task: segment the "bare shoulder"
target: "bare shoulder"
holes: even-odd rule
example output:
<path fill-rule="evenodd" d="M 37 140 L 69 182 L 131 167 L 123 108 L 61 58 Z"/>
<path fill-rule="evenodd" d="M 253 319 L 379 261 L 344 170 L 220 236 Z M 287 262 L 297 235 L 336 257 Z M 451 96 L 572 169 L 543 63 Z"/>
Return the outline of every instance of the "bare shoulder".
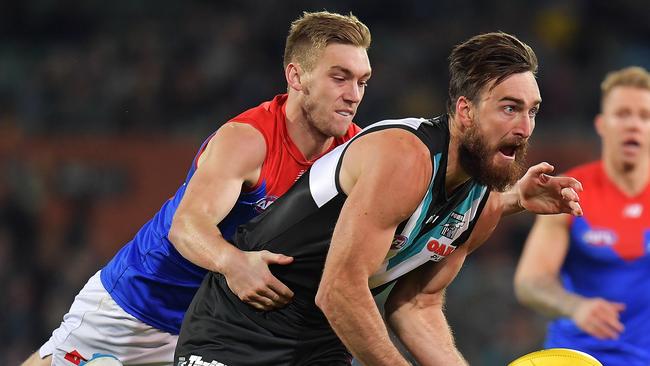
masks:
<path fill-rule="evenodd" d="M 401 129 L 387 129 L 365 135 L 354 141 L 350 146 L 344 157 L 339 177 L 339 183 L 344 192 L 355 202 L 362 201 L 398 221 L 410 216 L 424 196 L 429 185 L 432 172 L 431 158 L 429 150 L 420 139 L 411 132 Z"/>
<path fill-rule="evenodd" d="M 239 151 L 258 150 L 262 148 L 264 153 L 266 149 L 266 142 L 264 137 L 261 132 L 254 127 L 245 123 L 229 122 L 219 128 L 209 143 L 207 148 L 209 149 L 218 144 L 220 148 L 227 148 Z"/>
<path fill-rule="evenodd" d="M 387 157 L 389 155 L 398 157 L 402 154 L 407 154 L 415 159 L 418 156 L 429 156 L 429 151 L 425 144 L 412 132 L 402 128 L 389 128 L 383 130 L 372 132 L 359 138 L 355 143 L 359 146 L 368 149 L 383 157 Z"/>
<path fill-rule="evenodd" d="M 343 163 L 343 173 L 356 177 L 363 171 L 372 171 L 378 174 L 386 174 L 397 177 L 402 176 L 406 178 L 423 174 L 431 176 L 431 159 L 429 149 L 414 133 L 398 128 L 390 128 L 384 130 L 373 132 L 360 137 L 351 144 L 346 153 Z"/>
<path fill-rule="evenodd" d="M 207 160 L 213 161 L 217 160 L 222 164 L 239 166 L 245 170 L 249 170 L 253 168 L 261 166 L 265 158 L 266 152 L 266 142 L 264 137 L 261 132 L 249 124 L 233 122 L 229 122 L 220 127 L 208 143 L 198 162 L 200 167 Z"/>

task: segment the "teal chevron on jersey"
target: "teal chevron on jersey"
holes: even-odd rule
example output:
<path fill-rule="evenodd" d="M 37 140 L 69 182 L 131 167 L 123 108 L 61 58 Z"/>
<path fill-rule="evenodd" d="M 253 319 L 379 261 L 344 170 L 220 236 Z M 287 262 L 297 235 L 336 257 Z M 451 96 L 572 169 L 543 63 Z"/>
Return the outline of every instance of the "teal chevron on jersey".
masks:
<path fill-rule="evenodd" d="M 420 252 L 421 247 L 418 247 L 414 240 L 418 235 L 426 218 L 432 200 L 434 180 L 432 178 L 428 189 L 422 202 L 407 224 L 401 235 L 407 238 L 407 242 L 399 253 L 389 261 L 388 268 L 392 268 L 396 264 Z M 441 155 L 440 152 L 434 156 L 434 176 L 439 167 Z M 409 225 L 414 217 L 416 220 L 414 225 Z"/>
<path fill-rule="evenodd" d="M 420 233 L 422 229 L 422 221 L 427 214 L 427 210 L 423 210 L 424 214 L 420 214 L 418 221 L 418 225 L 409 239 L 407 247 L 389 260 L 387 270 L 391 269 L 398 265 L 423 252 L 424 247 L 428 245 L 431 239 L 440 239 L 444 237 L 448 238 L 449 244 L 452 244 L 464 231 L 468 229 L 470 222 L 475 219 L 476 210 L 487 191 L 486 186 L 475 185 L 465 199 L 459 204 L 448 210 L 445 217 L 436 219 L 438 223 L 432 228 L 426 232 Z M 429 201 L 432 193 L 430 190 L 427 194 Z M 412 238 L 418 238 L 414 241 Z"/>

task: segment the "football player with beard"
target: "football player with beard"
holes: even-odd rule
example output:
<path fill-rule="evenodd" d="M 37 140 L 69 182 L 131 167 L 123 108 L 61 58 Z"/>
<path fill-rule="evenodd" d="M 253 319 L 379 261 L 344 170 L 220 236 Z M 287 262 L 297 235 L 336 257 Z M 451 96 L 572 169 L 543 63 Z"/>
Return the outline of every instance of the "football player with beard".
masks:
<path fill-rule="evenodd" d="M 581 184 L 571 177 L 551 177 L 552 166 L 545 163 L 534 166 L 518 181 L 525 170 L 523 159 L 541 101 L 536 79 L 537 59 L 531 48 L 511 35 L 503 33 L 480 34 L 455 47 L 450 57 L 449 113 L 432 119 L 412 118 L 382 121 L 366 127 L 361 133 L 318 160 L 287 193 L 262 214 L 238 229 L 234 244 L 243 251 L 268 250 L 295 258 L 290 265 L 270 267 L 274 275 L 294 291 L 294 299 L 284 308 L 264 312 L 242 302 L 229 288 L 223 274 L 208 273 L 184 318 L 174 360 L 180 365 L 349 365 L 353 356 L 366 365 L 409 365 L 389 339 L 386 324 L 391 327 L 420 365 L 463 365 L 467 364 L 456 348 L 443 311 L 445 289 L 456 276 L 466 256 L 484 242 L 502 216 L 525 209 L 538 213 L 583 213 L 577 201 Z M 385 323 L 372 296 L 385 290 L 390 292 L 385 304 Z"/>

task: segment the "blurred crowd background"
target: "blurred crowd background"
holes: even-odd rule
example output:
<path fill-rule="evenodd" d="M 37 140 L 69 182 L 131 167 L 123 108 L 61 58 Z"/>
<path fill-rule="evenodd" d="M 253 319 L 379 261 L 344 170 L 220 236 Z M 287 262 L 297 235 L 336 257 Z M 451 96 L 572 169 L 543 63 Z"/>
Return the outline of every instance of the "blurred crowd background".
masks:
<path fill-rule="evenodd" d="M 282 67 L 283 46 L 290 22 L 305 10 L 351 11 L 370 27 L 374 39 L 369 53 L 374 72 L 356 120 L 361 126 L 390 117 L 433 116 L 444 112 L 447 82 L 447 56 L 454 45 L 478 33 L 499 30 L 515 34 L 534 48 L 540 61 L 539 83 L 543 99 L 530 154 L 530 164 L 548 159 L 560 172 L 574 164 L 598 158 L 598 140 L 592 126 L 599 101 L 599 84 L 607 70 L 635 64 L 650 68 L 650 4 L 645 0 L 597 1 L 524 0 L 460 1 L 403 0 L 396 2 L 370 1 L 171 1 L 30 0 L 0 2 L 0 294 L 0 365 L 17 365 L 47 339 L 81 287 L 137 230 L 182 183 L 197 146 L 225 120 L 286 90 Z M 522 354 L 541 348 L 545 321 L 517 304 L 512 289 L 514 266 L 533 217 L 521 214 L 505 219 L 487 244 L 471 256 L 448 292 L 448 316 L 460 348 L 472 365 L 502 365 Z"/>

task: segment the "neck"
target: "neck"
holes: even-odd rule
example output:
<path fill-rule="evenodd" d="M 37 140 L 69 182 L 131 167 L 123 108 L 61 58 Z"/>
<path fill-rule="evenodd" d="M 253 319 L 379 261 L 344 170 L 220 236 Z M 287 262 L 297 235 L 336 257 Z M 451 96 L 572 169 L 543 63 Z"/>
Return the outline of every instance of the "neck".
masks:
<path fill-rule="evenodd" d="M 448 148 L 448 159 L 445 180 L 445 186 L 446 192 L 450 193 L 471 178 L 461 167 L 458 154 L 459 140 L 461 134 L 459 122 L 455 120 L 455 117 L 449 116 L 450 141 Z"/>
<path fill-rule="evenodd" d="M 308 120 L 298 100 L 298 96 L 294 94 L 290 93 L 286 103 L 286 121 L 287 131 L 291 139 L 307 160 L 312 160 L 323 154 L 331 145 L 334 138 L 330 136 L 325 135 L 315 128 Z"/>
<path fill-rule="evenodd" d="M 645 159 L 634 165 L 627 166 L 623 163 L 619 162 L 615 162 L 612 158 L 608 159 L 605 155 L 602 158 L 605 172 L 610 180 L 626 195 L 632 197 L 641 193 L 650 181 L 650 159 Z"/>

